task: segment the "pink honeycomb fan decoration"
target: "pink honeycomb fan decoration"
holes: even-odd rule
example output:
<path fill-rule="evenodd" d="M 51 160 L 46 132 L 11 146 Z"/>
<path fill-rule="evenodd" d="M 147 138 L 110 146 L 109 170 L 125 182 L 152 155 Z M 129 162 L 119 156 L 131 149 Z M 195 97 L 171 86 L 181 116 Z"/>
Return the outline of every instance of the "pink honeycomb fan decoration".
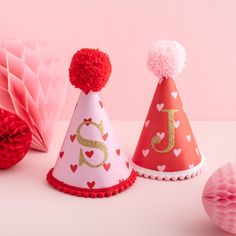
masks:
<path fill-rule="evenodd" d="M 202 197 L 203 205 L 208 215 L 215 224 L 224 230 L 232 234 L 236 234 L 236 163 L 229 163 L 224 165 L 215 171 L 209 179 L 204 188 Z"/>
<path fill-rule="evenodd" d="M 31 147 L 41 151 L 48 151 L 52 134 L 54 124 L 59 116 L 65 99 L 67 84 L 67 70 L 55 53 L 44 43 L 40 43 L 32 40 L 23 40 L 19 38 L 1 42 L 0 43 L 0 107 L 16 114 L 27 123 L 31 130 L 32 134 L 32 142 Z"/>

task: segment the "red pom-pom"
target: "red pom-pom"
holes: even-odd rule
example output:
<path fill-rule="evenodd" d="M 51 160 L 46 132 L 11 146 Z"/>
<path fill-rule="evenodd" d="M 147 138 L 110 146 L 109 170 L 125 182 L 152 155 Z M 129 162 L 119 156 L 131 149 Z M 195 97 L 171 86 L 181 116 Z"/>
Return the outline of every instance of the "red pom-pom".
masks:
<path fill-rule="evenodd" d="M 70 81 L 76 88 L 80 88 L 82 90 L 86 93 L 90 91 L 95 91 L 93 92 L 100 91 L 104 87 L 108 80 L 111 73 L 111 64 L 108 55 L 104 53 L 97 49 L 85 49 L 80 50 L 73 56 L 69 70 Z"/>
<path fill-rule="evenodd" d="M 16 164 L 21 160 L 22 160 L 25 155 L 28 151 L 31 143 L 31 132 L 29 128 L 25 122 L 16 115 L 2 109 L 0 109 L 0 169 L 5 169 L 10 167 Z"/>

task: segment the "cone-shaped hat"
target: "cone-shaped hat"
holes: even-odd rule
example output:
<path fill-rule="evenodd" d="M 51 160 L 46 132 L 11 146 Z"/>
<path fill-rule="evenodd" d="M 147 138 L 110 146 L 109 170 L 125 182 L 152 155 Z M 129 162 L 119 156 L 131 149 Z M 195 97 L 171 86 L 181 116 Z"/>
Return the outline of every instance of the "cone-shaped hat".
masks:
<path fill-rule="evenodd" d="M 199 150 L 191 129 L 188 119 L 183 109 L 182 103 L 173 78 L 182 71 L 185 61 L 185 50 L 181 45 L 174 41 L 160 41 L 154 44 L 149 53 L 148 60 L 148 67 L 154 74 L 160 78 L 147 116 L 143 128 L 141 135 L 132 160 L 134 167 L 139 175 L 161 180 L 173 180 L 189 178 L 197 175 L 202 171 L 203 159 L 201 152 Z"/>
<path fill-rule="evenodd" d="M 103 104 L 99 98 L 98 91 L 104 86 L 108 79 L 111 72 L 111 65 L 107 55 L 98 50 L 90 49 L 82 49 L 75 54 L 72 60 L 70 68 L 70 79 L 73 84 L 83 90 L 80 95 L 69 126 L 55 166 L 48 174 L 47 179 L 50 184 L 57 189 L 70 194 L 87 197 L 101 197 L 110 196 L 119 193 L 133 184 L 135 180 L 136 176 L 124 152 L 115 138 L 109 119 L 106 114 Z"/>

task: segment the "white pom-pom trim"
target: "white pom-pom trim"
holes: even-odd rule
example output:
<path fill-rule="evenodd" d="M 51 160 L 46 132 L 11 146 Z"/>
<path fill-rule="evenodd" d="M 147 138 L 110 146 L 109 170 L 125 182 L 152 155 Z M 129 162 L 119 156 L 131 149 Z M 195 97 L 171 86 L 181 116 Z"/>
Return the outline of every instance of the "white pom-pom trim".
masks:
<path fill-rule="evenodd" d="M 163 180 L 169 181 L 170 180 L 174 181 L 188 179 L 199 175 L 204 170 L 205 164 L 205 159 L 203 155 L 200 163 L 196 166 L 190 169 L 182 171 L 170 172 L 166 172 L 151 170 L 140 166 L 135 164 L 136 163 L 131 162 L 132 167 L 134 168 L 138 175 L 139 176 L 152 179 Z"/>
<path fill-rule="evenodd" d="M 147 64 L 150 71 L 155 75 L 160 78 L 164 77 L 165 78 L 175 78 L 183 69 L 185 65 L 185 61 L 186 53 L 184 47 L 180 45 L 177 41 L 163 40 L 153 43 L 153 44 L 149 51 L 148 56 Z"/>

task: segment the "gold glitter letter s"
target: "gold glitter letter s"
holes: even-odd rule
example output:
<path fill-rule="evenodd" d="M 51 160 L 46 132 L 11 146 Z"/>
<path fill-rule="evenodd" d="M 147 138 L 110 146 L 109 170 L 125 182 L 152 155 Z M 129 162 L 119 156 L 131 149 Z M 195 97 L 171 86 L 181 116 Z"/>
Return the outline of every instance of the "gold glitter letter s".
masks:
<path fill-rule="evenodd" d="M 86 139 L 81 136 L 80 132 L 83 125 L 94 125 L 100 132 L 102 137 L 104 134 L 104 130 L 102 120 L 100 123 L 96 123 L 92 121 L 83 121 L 79 126 L 77 130 L 77 139 L 80 144 L 86 147 L 89 147 L 99 149 L 103 152 L 104 156 L 104 158 L 102 162 L 98 164 L 93 164 L 88 161 L 84 156 L 82 148 L 80 149 L 80 153 L 79 166 L 85 164 L 90 167 L 95 168 L 99 167 L 105 163 L 108 157 L 108 150 L 106 146 L 103 142 L 91 140 Z"/>

